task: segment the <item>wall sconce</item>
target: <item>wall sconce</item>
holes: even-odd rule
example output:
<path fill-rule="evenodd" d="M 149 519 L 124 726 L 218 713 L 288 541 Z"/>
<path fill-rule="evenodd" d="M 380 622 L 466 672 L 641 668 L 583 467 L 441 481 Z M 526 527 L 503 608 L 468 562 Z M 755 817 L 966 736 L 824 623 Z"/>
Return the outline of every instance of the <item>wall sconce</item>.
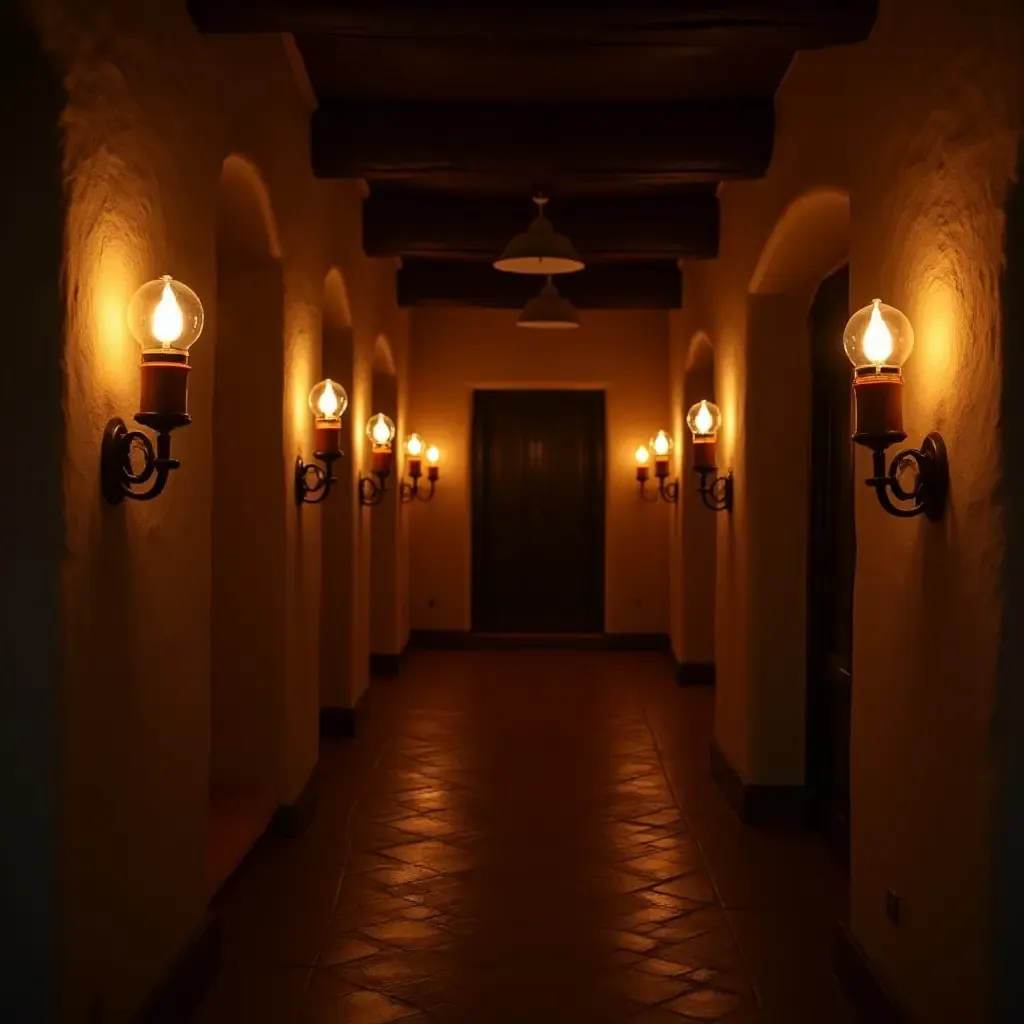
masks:
<path fill-rule="evenodd" d="M 328 497 L 332 484 L 337 480 L 332 473 L 333 464 L 343 454 L 340 447 L 342 417 L 348 406 L 348 397 L 343 387 L 330 379 L 325 379 L 314 386 L 309 395 L 309 406 L 315 418 L 315 443 L 314 458 L 326 465 L 306 464 L 299 455 L 295 465 L 295 497 L 297 503 L 320 503 Z"/>
<path fill-rule="evenodd" d="M 360 477 L 360 500 L 363 505 L 372 506 L 380 504 L 386 492 L 386 480 L 391 471 L 393 462 L 392 444 L 396 429 L 392 420 L 382 413 L 372 415 L 367 424 L 366 433 L 372 444 L 371 463 L 371 477 Z"/>
<path fill-rule="evenodd" d="M 898 451 L 886 469 L 886 449 L 906 438 L 902 415 L 902 366 L 912 351 L 914 340 L 913 326 L 901 311 L 874 298 L 872 303 L 856 312 L 849 320 L 844 333 L 844 348 L 854 367 L 855 430 L 852 440 L 872 450 L 873 474 L 865 483 L 874 488 L 880 504 L 886 512 L 897 517 L 908 518 L 924 513 L 929 519 L 938 520 L 943 514 L 949 479 L 946 447 L 942 436 L 935 432 L 928 432 L 920 449 L 909 448 Z M 909 490 L 901 483 L 901 473 L 912 464 L 916 469 L 916 482 Z M 897 501 L 913 503 L 909 508 L 893 505 L 889 492 Z"/>
<path fill-rule="evenodd" d="M 640 485 L 640 495 L 643 501 L 656 502 L 659 497 L 670 503 L 678 502 L 679 490 L 678 480 L 668 481 L 670 455 L 674 445 L 672 438 L 666 431 L 660 429 L 656 436 L 650 440 L 649 447 L 641 445 L 636 449 L 635 456 L 637 464 L 637 479 Z M 653 450 L 655 457 L 655 474 L 659 484 L 658 491 L 650 497 L 646 492 L 646 485 L 649 479 L 649 466 L 650 450 Z"/>
<path fill-rule="evenodd" d="M 419 434 L 413 433 L 406 439 L 405 446 L 407 457 L 407 470 L 411 482 L 402 481 L 400 495 L 402 503 L 419 500 L 425 503 L 433 498 L 439 475 L 439 466 L 440 452 L 436 445 L 426 446 Z M 422 459 L 424 452 L 427 462 L 427 477 L 429 488 L 425 495 L 419 489 L 419 481 L 422 475 Z"/>
<path fill-rule="evenodd" d="M 717 443 L 717 433 L 721 426 L 721 413 L 716 404 L 702 399 L 690 408 L 685 421 L 692 434 L 693 446 L 694 471 L 700 476 L 698 491 L 705 506 L 714 511 L 730 511 L 733 503 L 733 473 L 731 468 L 725 476 L 714 476 L 709 483 L 709 478 L 717 473 L 716 457 Z"/>
<path fill-rule="evenodd" d="M 188 350 L 203 331 L 204 315 L 201 301 L 190 288 L 166 275 L 141 286 L 130 300 L 127 316 L 129 329 L 142 348 L 140 383 L 140 410 L 135 415 L 136 422 L 157 431 L 156 449 L 147 433 L 128 429 L 120 417 L 113 418 L 106 424 L 101 447 L 101 486 L 104 497 L 110 504 L 117 504 L 126 498 L 141 501 L 155 499 L 165 488 L 170 472 L 180 466 L 180 461 L 171 458 L 171 430 L 190 424 L 187 408 Z M 132 456 L 136 447 L 143 453 L 143 464 L 139 472 L 134 471 Z M 153 481 L 147 490 L 134 490 Z"/>

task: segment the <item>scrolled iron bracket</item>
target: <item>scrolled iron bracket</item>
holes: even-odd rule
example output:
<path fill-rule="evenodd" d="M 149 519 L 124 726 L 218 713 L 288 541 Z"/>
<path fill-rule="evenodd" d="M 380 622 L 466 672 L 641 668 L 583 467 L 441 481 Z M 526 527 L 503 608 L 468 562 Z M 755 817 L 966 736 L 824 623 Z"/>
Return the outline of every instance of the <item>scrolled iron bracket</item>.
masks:
<path fill-rule="evenodd" d="M 733 504 L 733 471 L 730 469 L 725 476 L 717 476 L 709 482 L 708 478 L 717 471 L 715 467 L 698 467 L 695 471 L 700 475 L 700 482 L 697 489 L 705 506 L 715 512 L 731 511 Z"/>
<path fill-rule="evenodd" d="M 938 432 L 932 432 L 926 435 L 920 449 L 909 448 L 901 449 L 893 457 L 886 468 L 886 448 L 873 448 L 873 475 L 864 482 L 874 489 L 880 504 L 887 513 L 899 518 L 911 518 L 923 514 L 933 521 L 941 519 L 944 511 L 949 481 L 948 457 L 944 440 Z M 916 482 L 912 489 L 906 490 L 900 482 L 900 473 L 908 463 L 913 463 L 916 470 Z M 911 503 L 909 507 L 894 504 L 892 498 L 899 502 Z"/>
<path fill-rule="evenodd" d="M 122 419 L 115 417 L 108 422 L 104 432 L 101 448 L 101 488 L 105 499 L 112 504 L 119 504 L 125 499 L 144 501 L 156 499 L 165 488 L 171 471 L 180 467 L 180 461 L 171 457 L 171 425 L 158 430 L 155 449 L 150 436 L 139 430 L 129 430 Z M 142 469 L 135 473 L 133 466 L 133 453 L 140 450 L 143 457 Z M 187 425 L 187 416 L 173 426 Z M 152 482 L 147 490 L 135 490 Z"/>

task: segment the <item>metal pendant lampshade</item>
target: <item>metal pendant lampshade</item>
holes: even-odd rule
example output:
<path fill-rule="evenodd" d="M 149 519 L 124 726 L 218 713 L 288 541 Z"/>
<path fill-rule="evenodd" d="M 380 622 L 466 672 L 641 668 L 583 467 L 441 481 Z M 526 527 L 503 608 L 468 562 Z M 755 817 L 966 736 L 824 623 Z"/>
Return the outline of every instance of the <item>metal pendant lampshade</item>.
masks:
<path fill-rule="evenodd" d="M 546 284 L 539 295 L 529 300 L 522 311 L 517 321 L 518 327 L 560 329 L 577 328 L 579 324 L 578 314 L 572 303 L 560 295 L 549 277 Z"/>
<path fill-rule="evenodd" d="M 552 224 L 544 215 L 544 209 L 547 199 L 539 196 L 533 199 L 538 207 L 538 215 L 526 231 L 515 236 L 508 244 L 500 257 L 493 264 L 495 268 L 512 273 L 546 275 L 576 272 L 583 269 L 584 265 L 571 242 L 566 236 L 556 233 Z"/>

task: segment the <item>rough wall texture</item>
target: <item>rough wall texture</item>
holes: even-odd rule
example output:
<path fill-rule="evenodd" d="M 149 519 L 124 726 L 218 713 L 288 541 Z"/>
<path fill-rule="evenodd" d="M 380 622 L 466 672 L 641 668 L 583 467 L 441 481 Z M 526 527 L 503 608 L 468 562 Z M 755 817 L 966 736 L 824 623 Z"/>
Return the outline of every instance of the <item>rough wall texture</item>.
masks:
<path fill-rule="evenodd" d="M 569 333 L 530 332 L 517 328 L 513 314 L 503 311 L 427 309 L 414 311 L 410 380 L 410 424 L 442 451 L 441 482 L 430 506 L 409 507 L 411 528 L 410 578 L 412 626 L 419 629 L 468 630 L 471 617 L 470 458 L 473 387 L 604 387 L 607 393 L 606 590 L 605 627 L 608 632 L 669 632 L 668 553 L 670 507 L 664 503 L 644 504 L 637 497 L 633 451 L 669 420 L 667 314 L 655 312 L 582 313 L 580 329 Z"/>
<path fill-rule="evenodd" d="M 251 161 L 265 181 L 279 232 L 284 293 L 282 358 L 284 386 L 277 408 L 252 410 L 254 415 L 282 416 L 281 451 L 262 454 L 289 475 L 294 455 L 312 450 L 312 421 L 305 398 L 320 374 L 320 308 L 326 270 L 336 264 L 349 286 L 355 330 L 353 408 L 365 408 L 372 346 L 385 310 L 393 309 L 394 270 L 361 256 L 358 187 L 314 181 L 308 165 L 308 108 L 279 38 L 203 39 L 194 30 L 181 3 L 39 1 L 31 6 L 41 40 L 69 94 L 61 120 L 67 216 L 63 270 L 67 287 L 64 407 L 64 561 L 61 579 L 64 653 L 62 1019 L 80 1021 L 97 1012 L 110 1022 L 125 1020 L 203 918 L 203 863 L 210 742 L 211 519 L 216 318 L 194 349 L 189 401 L 194 423 L 173 438 L 183 464 L 158 502 L 110 508 L 100 501 L 97 468 L 102 427 L 111 415 L 132 416 L 138 397 L 138 349 L 125 328 L 125 304 L 138 284 L 162 272 L 174 273 L 212 306 L 217 292 L 215 248 L 217 179 L 224 159 L 234 152 Z M 286 485 L 280 517 L 284 531 L 284 659 L 275 786 L 282 802 L 296 798 L 317 757 L 320 519 L 315 509 L 296 509 Z M 353 647 L 354 691 L 365 686 L 366 632 Z M 365 453 L 357 445 L 348 462 L 355 472 Z"/>
<path fill-rule="evenodd" d="M 877 294 L 906 311 L 915 326 L 918 344 L 906 370 L 905 419 L 913 444 L 930 428 L 943 431 L 951 452 L 951 505 L 942 524 L 887 518 L 867 488 L 857 488 L 857 551 L 852 749 L 852 927 L 883 975 L 922 1021 L 979 1019 L 979 1004 L 994 987 L 987 963 L 991 876 L 989 870 L 995 760 L 991 740 L 997 653 L 1004 607 L 1000 590 L 1004 535 L 1000 426 L 1003 353 L 998 284 L 1003 254 L 1003 205 L 1015 170 L 1023 95 L 1019 55 L 1024 26 L 1018 8 L 993 0 L 937 6 L 920 0 L 883 0 L 875 30 L 867 44 L 798 57 L 777 97 L 778 131 L 773 165 L 764 181 L 723 187 L 721 256 L 705 277 L 706 330 L 714 342 L 725 451 L 737 468 L 736 513 L 719 527 L 717 652 L 720 685 L 716 737 L 743 775 L 760 782 L 800 782 L 803 751 L 784 754 L 796 737 L 793 718 L 765 727 L 777 691 L 791 704 L 790 678 L 803 672 L 798 629 L 779 643 L 768 633 L 779 624 L 764 610 L 799 599 L 800 579 L 759 572 L 758 522 L 782 526 L 793 513 L 786 487 L 753 486 L 804 448 L 805 438 L 773 429 L 762 388 L 797 406 L 809 399 L 804 384 L 806 333 L 774 330 L 774 353 L 762 351 L 771 331 L 757 338 L 749 289 L 773 228 L 791 202 L 816 187 L 835 187 L 850 194 L 851 305 L 856 309 Z M 903 918 L 899 928 L 886 922 L 884 893 L 890 886 L 902 896 Z M 795 388 L 770 367 L 791 357 L 797 370 Z M 869 471 L 866 453 L 857 453 L 858 477 Z M 807 410 L 796 409 L 782 421 L 794 424 Z M 781 300 L 810 301 L 786 289 Z M 687 274 L 687 296 L 694 295 L 694 276 Z"/>

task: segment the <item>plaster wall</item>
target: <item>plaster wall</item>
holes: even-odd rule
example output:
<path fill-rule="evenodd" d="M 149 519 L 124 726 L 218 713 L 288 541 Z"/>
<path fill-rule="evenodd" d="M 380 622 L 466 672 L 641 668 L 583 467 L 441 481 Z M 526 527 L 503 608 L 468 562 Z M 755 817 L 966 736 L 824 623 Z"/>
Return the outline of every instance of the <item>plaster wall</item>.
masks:
<path fill-rule="evenodd" d="M 718 523 L 716 739 L 747 781 L 796 785 L 803 781 L 803 588 L 809 392 L 806 316 L 811 297 L 844 246 L 787 245 L 771 233 L 793 201 L 818 188 L 848 193 L 852 309 L 879 295 L 906 312 L 916 327 L 916 349 L 905 369 L 905 420 L 912 444 L 933 428 L 943 431 L 951 451 L 951 493 L 943 522 L 897 521 L 884 514 L 870 490 L 858 486 L 852 739 L 851 924 L 854 933 L 886 981 L 922 1022 L 980 1019 L 999 988 L 989 957 L 993 906 L 992 811 L 1007 750 L 993 741 L 996 686 L 1021 664 L 1010 657 L 996 675 L 1004 606 L 1005 496 L 1001 409 L 1005 345 L 1000 320 L 999 280 L 1004 254 L 1004 205 L 1016 165 L 1024 86 L 1019 58 L 1024 22 L 1017 8 L 992 0 L 935 5 L 919 0 L 882 0 L 876 27 L 866 44 L 798 56 L 778 94 L 775 156 L 764 181 L 723 185 L 721 255 L 712 265 L 685 269 L 688 299 L 698 289 L 707 320 L 695 325 L 714 341 L 724 457 L 736 468 L 736 509 Z M 901 894 L 903 912 L 898 928 L 885 918 L 885 889 Z M 870 472 L 867 452 L 857 452 L 858 478 Z"/>
<path fill-rule="evenodd" d="M 410 528 L 411 627 L 428 630 L 469 630 L 471 623 L 471 502 L 470 469 L 473 388 L 583 388 L 606 389 L 606 585 L 605 630 L 612 633 L 667 633 L 669 628 L 668 551 L 671 507 L 664 503 L 645 504 L 638 499 L 633 451 L 669 421 L 669 365 L 668 314 L 659 311 L 581 312 L 581 328 L 570 332 L 529 331 L 516 327 L 514 312 L 439 308 L 414 310 L 409 382 L 410 428 L 441 448 L 441 478 L 432 504 L 406 506 Z"/>
<path fill-rule="evenodd" d="M 359 186 L 313 180 L 308 163 L 308 106 L 280 37 L 200 38 L 181 3 L 140 4 L 125 0 L 39 0 L 31 5 L 36 32 L 68 95 L 60 117 L 66 218 L 63 263 L 52 270 L 66 281 L 63 398 L 47 414 L 63 425 L 62 696 L 61 855 L 60 986 L 60 1020 L 126 1021 L 203 919 L 206 895 L 203 874 L 210 732 L 214 354 L 217 346 L 216 187 L 224 158 L 239 153 L 259 169 L 279 232 L 283 289 L 282 333 L 283 391 L 269 407 L 252 407 L 250 416 L 280 418 L 279 451 L 241 450 L 238 457 L 275 463 L 286 480 L 278 489 L 283 551 L 283 681 L 275 785 L 281 802 L 295 800 L 316 761 L 319 664 L 320 518 L 316 509 L 295 507 L 288 485 L 295 455 L 312 453 L 313 423 L 305 399 L 320 374 L 321 301 L 325 274 L 337 265 L 350 290 L 354 328 L 353 411 L 366 411 L 372 345 L 395 295 L 393 267 L 364 259 L 359 247 Z M 97 471 L 101 433 L 109 416 L 132 417 L 138 398 L 138 349 L 125 327 L 124 308 L 139 283 L 167 271 L 195 289 L 213 316 L 193 352 L 189 402 L 194 423 L 174 435 L 174 455 L 183 461 L 159 501 L 108 507 L 100 498 Z M 353 694 L 365 686 L 367 635 L 357 630 L 355 646 Z M 369 458 L 357 441 L 348 459 L 354 473 Z M 259 551 L 252 551 L 252 572 L 259 573 Z"/>

